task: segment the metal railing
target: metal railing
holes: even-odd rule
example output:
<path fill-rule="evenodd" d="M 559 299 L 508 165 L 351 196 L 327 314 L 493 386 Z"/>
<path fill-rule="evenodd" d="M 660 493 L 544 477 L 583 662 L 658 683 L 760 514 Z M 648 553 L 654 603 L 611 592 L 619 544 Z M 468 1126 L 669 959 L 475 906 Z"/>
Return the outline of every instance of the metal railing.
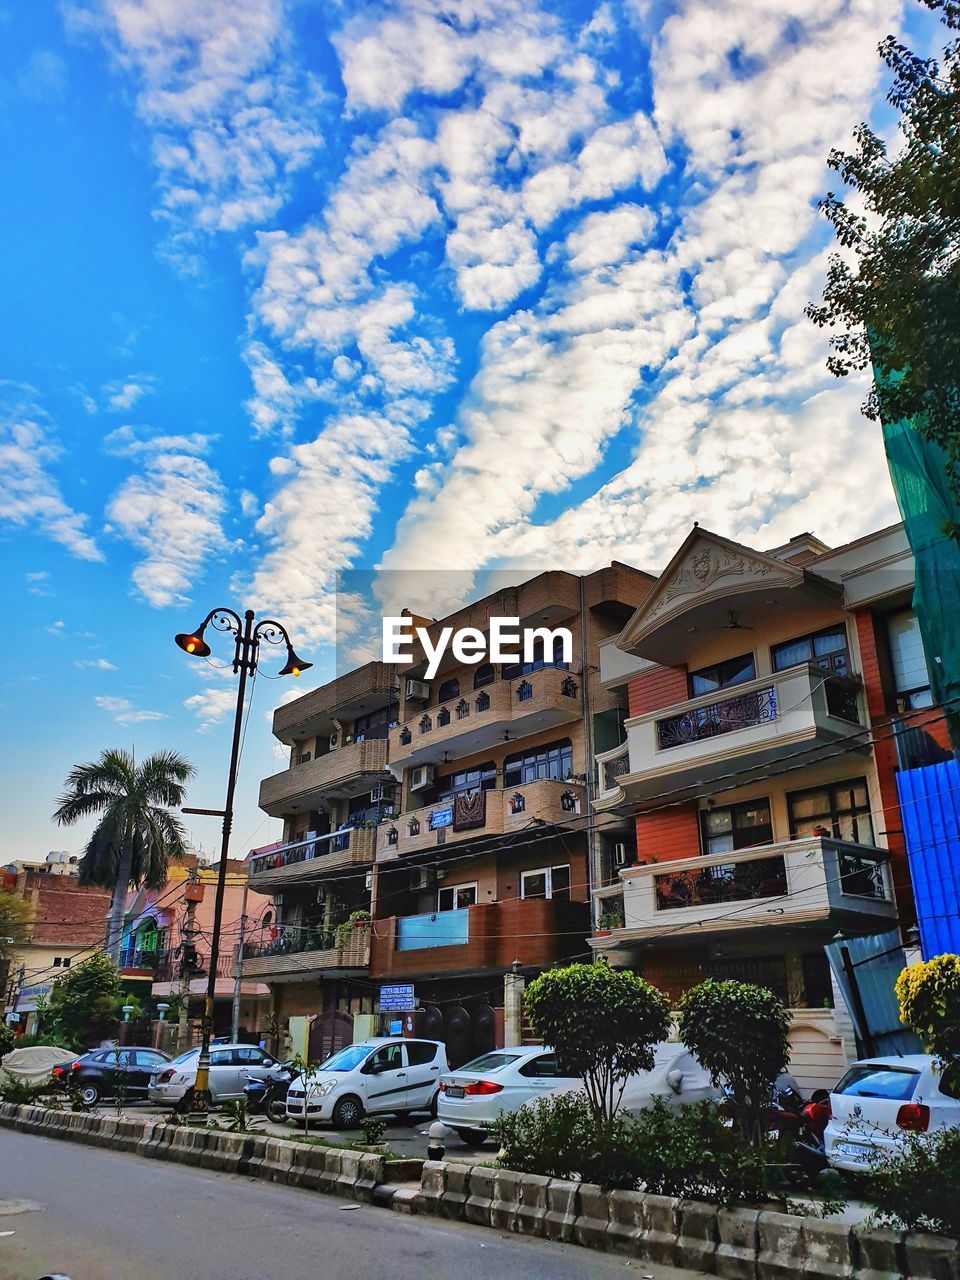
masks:
<path fill-rule="evenodd" d="M 720 864 L 659 875 L 654 878 L 657 910 L 663 911 L 781 896 L 788 892 L 785 862 L 782 854 L 770 857 Z"/>
<path fill-rule="evenodd" d="M 776 688 L 771 685 L 719 700 L 704 706 L 700 706 L 656 722 L 658 749 L 664 750 L 776 720 L 779 715 Z"/>

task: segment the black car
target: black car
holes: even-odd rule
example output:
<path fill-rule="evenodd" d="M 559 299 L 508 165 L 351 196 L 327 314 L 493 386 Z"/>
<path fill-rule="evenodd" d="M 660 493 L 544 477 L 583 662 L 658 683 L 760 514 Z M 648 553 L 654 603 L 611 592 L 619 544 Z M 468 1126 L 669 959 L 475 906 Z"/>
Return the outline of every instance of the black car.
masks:
<path fill-rule="evenodd" d="M 67 1089 L 79 1089 L 82 1100 L 87 1106 L 93 1106 L 103 1098 L 121 1096 L 132 1101 L 146 1099 L 151 1074 L 172 1060 L 165 1052 L 149 1047 L 124 1046 L 116 1049 L 99 1049 L 88 1053 L 73 1061 L 54 1068 L 53 1076 Z"/>

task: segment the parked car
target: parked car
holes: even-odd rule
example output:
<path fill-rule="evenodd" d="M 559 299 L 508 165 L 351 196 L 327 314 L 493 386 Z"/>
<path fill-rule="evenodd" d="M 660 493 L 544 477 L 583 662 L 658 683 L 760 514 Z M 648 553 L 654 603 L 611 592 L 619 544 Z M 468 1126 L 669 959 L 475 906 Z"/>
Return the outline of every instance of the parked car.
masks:
<path fill-rule="evenodd" d="M 288 1118 L 302 1124 L 306 1121 L 331 1122 L 340 1129 L 356 1128 L 364 1114 L 381 1113 L 407 1114 L 416 1111 L 432 1112 L 436 1104 L 441 1076 L 448 1068 L 444 1044 L 429 1040 L 392 1038 L 375 1038 L 344 1047 L 310 1072 L 301 1074 L 288 1088 L 286 1104 Z"/>
<path fill-rule="evenodd" d="M 152 1047 L 124 1046 L 92 1051 L 72 1061 L 54 1067 L 52 1074 L 54 1081 L 69 1089 L 78 1089 L 85 1105 L 94 1106 L 103 1098 L 120 1096 L 133 1100 L 145 1100 L 151 1076 L 171 1061 L 169 1055 Z"/>
<path fill-rule="evenodd" d="M 583 1080 L 562 1073 L 553 1049 L 542 1045 L 507 1047 L 483 1055 L 442 1078 L 438 1115 L 467 1145 L 478 1145 L 485 1141 L 496 1119 L 504 1112 L 512 1112 L 544 1095 L 583 1090 Z M 656 1048 L 654 1069 L 627 1079 L 619 1110 L 630 1113 L 650 1108 L 656 1096 L 671 1105 L 721 1097 L 720 1092 L 711 1084 L 709 1074 L 689 1051 L 675 1043 L 663 1043 Z"/>
<path fill-rule="evenodd" d="M 960 1126 L 960 1100 L 942 1091 L 943 1079 L 930 1055 L 919 1054 L 900 1057 L 877 1057 L 853 1063 L 830 1094 L 830 1116 L 824 1132 L 825 1153 L 830 1166 L 850 1172 L 865 1172 L 876 1151 L 896 1152 L 905 1133 L 928 1133 L 938 1128 Z"/>
<path fill-rule="evenodd" d="M 47 1085 L 53 1077 L 53 1072 L 57 1066 L 68 1065 L 77 1057 L 76 1053 L 58 1046 L 46 1045 L 36 1045 L 23 1048 L 16 1048 L 7 1053 L 0 1061 L 0 1083 L 6 1078 L 35 1086 Z"/>
<path fill-rule="evenodd" d="M 251 1078 L 271 1076 L 277 1068 L 275 1060 L 258 1047 L 247 1044 L 220 1044 L 210 1050 L 210 1090 L 214 1103 L 243 1098 L 243 1088 Z M 176 1104 L 195 1083 L 200 1052 L 199 1048 L 194 1048 L 181 1055 L 168 1065 L 154 1072 L 149 1082 L 148 1095 L 151 1102 L 170 1105 Z"/>

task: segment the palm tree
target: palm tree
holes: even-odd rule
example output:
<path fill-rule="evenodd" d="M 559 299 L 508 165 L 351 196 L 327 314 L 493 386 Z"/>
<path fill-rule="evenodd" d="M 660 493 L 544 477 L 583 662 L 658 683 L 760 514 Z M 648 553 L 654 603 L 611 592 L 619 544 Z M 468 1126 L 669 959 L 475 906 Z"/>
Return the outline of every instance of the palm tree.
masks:
<path fill-rule="evenodd" d="M 176 751 L 162 751 L 149 756 L 138 766 L 133 753 L 121 749 L 104 751 L 98 760 L 76 766 L 66 778 L 66 791 L 60 796 L 53 816 L 58 825 L 70 825 L 94 815 L 101 815 L 80 862 L 80 883 L 113 888 L 106 949 L 119 962 L 127 890 L 131 886 L 160 889 L 166 881 L 169 859 L 179 860 L 185 852 L 183 825 L 169 808 L 182 806 L 186 793 L 185 784 L 195 773 L 194 765 Z"/>

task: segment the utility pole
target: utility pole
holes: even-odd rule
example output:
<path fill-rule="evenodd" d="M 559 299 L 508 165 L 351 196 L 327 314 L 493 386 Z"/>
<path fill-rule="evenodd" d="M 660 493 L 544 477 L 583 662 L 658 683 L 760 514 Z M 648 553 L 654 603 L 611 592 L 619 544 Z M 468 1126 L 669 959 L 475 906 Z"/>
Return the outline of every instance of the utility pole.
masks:
<path fill-rule="evenodd" d="M 196 868 L 191 868 L 189 878 L 184 890 L 186 907 L 182 932 L 180 952 L 179 996 L 180 1000 L 177 1047 L 178 1054 L 186 1052 L 189 1030 L 189 1016 L 190 986 L 195 954 L 195 914 L 197 902 L 202 900 L 204 887 L 199 881 Z"/>
<path fill-rule="evenodd" d="M 231 1039 L 235 1044 L 238 1039 L 244 944 L 248 886 L 245 882 L 241 911 L 235 966 L 231 1027 Z"/>

